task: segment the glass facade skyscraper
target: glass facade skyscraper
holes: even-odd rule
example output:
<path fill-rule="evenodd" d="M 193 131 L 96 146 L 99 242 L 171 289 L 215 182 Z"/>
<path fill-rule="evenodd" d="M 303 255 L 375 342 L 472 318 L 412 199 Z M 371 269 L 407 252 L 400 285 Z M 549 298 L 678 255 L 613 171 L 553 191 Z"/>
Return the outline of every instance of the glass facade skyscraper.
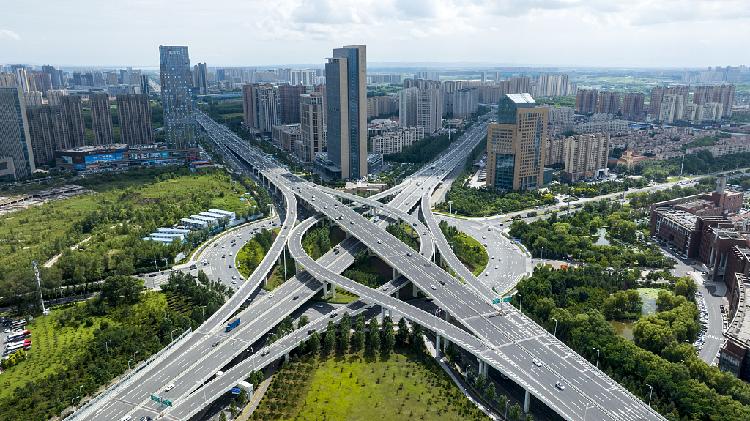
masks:
<path fill-rule="evenodd" d="M 367 106 L 366 83 L 366 48 L 363 44 L 333 49 L 333 58 L 329 58 L 325 66 L 326 77 L 327 136 L 328 159 L 340 168 L 342 179 L 359 179 L 367 176 Z"/>
<path fill-rule="evenodd" d="M 160 74 L 162 103 L 164 112 L 164 126 L 167 142 L 178 149 L 195 147 L 196 141 L 196 123 L 194 117 L 194 107 L 191 94 L 192 80 L 192 72 L 187 46 L 160 46 Z"/>

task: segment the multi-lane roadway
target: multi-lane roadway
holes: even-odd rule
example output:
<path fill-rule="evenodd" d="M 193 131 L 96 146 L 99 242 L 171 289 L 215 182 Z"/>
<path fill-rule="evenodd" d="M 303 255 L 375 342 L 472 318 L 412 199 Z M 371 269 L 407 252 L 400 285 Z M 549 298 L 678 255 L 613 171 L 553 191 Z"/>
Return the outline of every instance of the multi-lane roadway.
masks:
<path fill-rule="evenodd" d="M 353 199 L 327 190 L 294 176 L 271 157 L 254 149 L 227 129 L 202 114 L 197 119 L 227 163 L 236 171 L 250 171 L 281 198 L 285 212 L 280 233 L 262 264 L 222 308 L 197 330 L 139 373 L 138 380 L 109 391 L 106 398 L 76 416 L 82 419 L 117 419 L 123 416 L 152 416 L 160 414 L 172 419 L 185 419 L 193 416 L 250 372 L 282 356 L 305 338 L 305 330 L 297 331 L 270 346 L 265 346 L 264 337 L 277 322 L 298 310 L 328 281 L 355 293 L 367 304 L 377 304 L 396 311 L 473 353 L 484 367 L 490 366 L 512 379 L 566 419 L 662 419 L 658 414 L 529 319 L 508 305 L 495 306 L 489 302 L 498 295 L 476 278 L 468 285 L 448 274 L 431 261 L 432 247 L 415 252 L 385 231 L 383 227 L 341 203 Z M 367 204 L 379 213 L 406 220 L 408 212 L 421 201 L 427 228 L 413 220 L 423 243 L 435 241 L 442 256 L 448 257 L 452 252 L 441 247 L 442 234 L 431 225 L 431 211 L 425 211 L 424 200 L 439 184 L 466 156 L 483 137 L 486 125 L 482 122 L 468 131 L 451 149 L 398 188 L 373 198 L 394 197 L 389 204 Z M 463 326 L 465 330 L 390 296 L 392 284 L 381 291 L 365 287 L 338 275 L 353 262 L 353 253 L 364 246 L 401 274 L 415 285 Z M 292 229 L 297 218 L 297 197 L 309 208 L 327 217 L 351 236 L 340 246 L 315 262 L 301 251 L 300 238 L 313 219 Z M 288 240 L 290 252 L 306 270 L 283 284 L 275 291 L 247 302 L 280 255 Z M 229 334 L 222 331 L 225 322 L 240 316 L 244 322 Z M 150 400 L 151 393 L 168 398 L 174 406 L 164 407 Z M 463 266 L 448 261 L 458 274 L 466 270 Z M 248 306 L 240 312 L 243 302 Z M 324 322 L 316 319 L 315 326 Z"/>

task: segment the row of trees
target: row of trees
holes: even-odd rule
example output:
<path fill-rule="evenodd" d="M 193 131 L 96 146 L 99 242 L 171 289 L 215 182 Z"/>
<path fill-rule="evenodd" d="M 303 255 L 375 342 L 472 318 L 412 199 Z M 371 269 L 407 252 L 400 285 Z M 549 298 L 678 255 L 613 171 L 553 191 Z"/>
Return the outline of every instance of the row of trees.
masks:
<path fill-rule="evenodd" d="M 467 183 L 471 173 L 466 172 L 452 184 L 445 201 L 436 207 L 442 211 L 446 212 L 450 210 L 459 215 L 472 216 L 486 216 L 513 212 L 538 206 L 555 204 L 556 202 L 553 194 L 536 191 L 516 192 L 500 192 L 487 187 L 477 188 L 468 187 Z M 448 201 L 453 203 L 449 206 Z"/>
<path fill-rule="evenodd" d="M 410 247 L 415 250 L 419 250 L 419 236 L 415 229 L 406 223 L 404 222 L 397 223 L 391 224 L 386 227 L 386 231 Z"/>

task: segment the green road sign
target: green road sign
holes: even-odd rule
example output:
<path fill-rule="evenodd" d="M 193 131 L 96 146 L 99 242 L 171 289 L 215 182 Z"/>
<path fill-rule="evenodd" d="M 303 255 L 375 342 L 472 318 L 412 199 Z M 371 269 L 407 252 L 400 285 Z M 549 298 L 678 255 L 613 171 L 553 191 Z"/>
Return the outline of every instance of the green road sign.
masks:
<path fill-rule="evenodd" d="M 168 399 L 163 399 L 161 403 L 167 406 L 172 406 L 172 401 Z"/>
<path fill-rule="evenodd" d="M 151 394 L 150 396 L 151 400 L 162 403 L 161 402 L 161 398 L 158 396 L 154 394 Z"/>
<path fill-rule="evenodd" d="M 492 304 L 498 304 L 502 301 L 501 300 L 500 298 L 496 298 L 492 300 Z"/>
<path fill-rule="evenodd" d="M 507 296 L 502 299 L 503 302 L 510 302 L 512 300 L 512 296 Z"/>

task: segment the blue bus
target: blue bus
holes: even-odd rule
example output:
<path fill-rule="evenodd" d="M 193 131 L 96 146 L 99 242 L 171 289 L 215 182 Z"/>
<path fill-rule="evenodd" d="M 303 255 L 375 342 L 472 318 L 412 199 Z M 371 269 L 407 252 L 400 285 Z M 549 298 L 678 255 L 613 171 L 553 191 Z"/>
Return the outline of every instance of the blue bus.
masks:
<path fill-rule="evenodd" d="M 225 332 L 229 332 L 235 328 L 240 324 L 240 318 L 237 318 L 226 326 Z"/>

